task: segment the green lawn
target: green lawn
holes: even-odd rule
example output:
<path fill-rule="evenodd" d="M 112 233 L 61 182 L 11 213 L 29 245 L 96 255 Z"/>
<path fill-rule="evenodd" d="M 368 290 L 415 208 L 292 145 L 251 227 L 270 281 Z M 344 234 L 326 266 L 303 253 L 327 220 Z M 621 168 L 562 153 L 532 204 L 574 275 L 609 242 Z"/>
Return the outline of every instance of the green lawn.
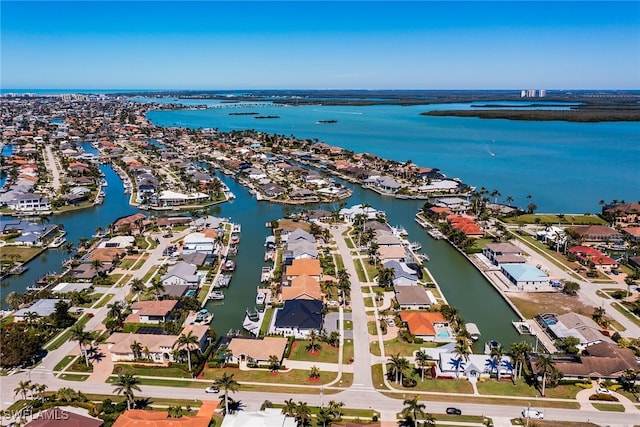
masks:
<path fill-rule="evenodd" d="M 573 385 L 559 385 L 555 387 L 547 387 L 545 390 L 545 397 L 551 398 L 566 399 L 575 399 L 577 393 L 583 389 L 577 386 L 572 384 Z"/>
<path fill-rule="evenodd" d="M 320 344 L 320 352 L 316 354 L 310 354 L 306 349 L 308 342 L 303 340 L 297 340 L 291 353 L 289 359 L 295 360 L 315 362 L 338 363 L 338 348 L 330 346 L 329 344 L 322 342 Z"/>
<path fill-rule="evenodd" d="M 50 351 L 58 349 L 61 345 L 68 341 L 71 335 L 71 330 L 67 330 L 60 334 L 55 338 L 47 343 L 43 348 Z M 89 321 L 89 317 L 85 314 L 85 315 L 81 316 L 77 323 L 75 324 L 79 324 L 83 326 Z"/>
<path fill-rule="evenodd" d="M 337 376 L 337 372 L 320 372 L 320 377 L 318 381 L 311 381 L 309 378 L 309 370 L 291 370 L 287 372 L 281 371 L 274 374 L 267 370 L 256 370 L 241 371 L 236 368 L 210 368 L 206 367 L 204 371 L 204 379 L 208 379 L 212 380 L 223 375 L 222 373 L 233 374 L 235 380 L 241 383 L 246 382 L 272 383 L 279 384 L 295 384 L 313 386 L 326 384 L 334 380 Z"/>
<path fill-rule="evenodd" d="M 344 269 L 344 262 L 341 255 L 337 254 L 334 254 L 334 259 L 336 266 L 336 271 L 340 271 L 340 270 Z"/>
<path fill-rule="evenodd" d="M 90 375 L 82 374 L 63 374 L 58 378 L 71 381 L 84 381 L 88 379 Z"/>
<path fill-rule="evenodd" d="M 370 335 L 377 335 L 377 331 L 376 322 L 374 321 L 369 321 L 367 324 L 368 331 Z"/>
<path fill-rule="evenodd" d="M 459 380 L 453 379 L 449 380 L 439 379 L 432 379 L 425 376 L 425 381 L 421 381 L 419 377 L 416 377 L 417 383 L 416 387 L 410 388 L 405 388 L 400 384 L 396 384 L 393 380 L 389 383 L 395 388 L 399 390 L 403 390 L 408 392 L 415 391 L 439 392 L 465 394 L 473 394 L 473 388 L 470 382 L 466 380 Z"/>
<path fill-rule="evenodd" d="M 182 369 L 170 367 L 156 367 L 138 366 L 123 364 L 116 364 L 112 373 L 117 374 L 120 372 L 132 372 L 140 376 L 155 376 L 159 377 L 182 378 L 192 378 L 191 374 L 182 370 Z"/>
<path fill-rule="evenodd" d="M 38 254 L 44 250 L 38 247 L 11 246 L 10 246 L 3 246 L 1 252 L 0 259 L 7 261 L 13 261 L 14 256 L 16 262 L 23 262 L 29 260 L 34 257 Z"/>
<path fill-rule="evenodd" d="M 604 225 L 605 221 L 596 215 L 570 215 L 540 214 L 526 214 L 502 219 L 505 223 L 520 224 L 535 224 L 537 219 L 540 225 L 547 224 L 582 225 Z"/>
<path fill-rule="evenodd" d="M 412 356 L 414 352 L 424 347 L 437 347 L 438 345 L 430 342 L 426 342 L 419 344 L 412 343 L 408 343 L 397 337 L 395 338 L 384 342 L 385 353 L 387 356 L 392 355 L 400 354 L 400 356 L 408 357 Z"/>
<path fill-rule="evenodd" d="M 353 322 L 350 320 L 344 320 L 344 330 L 353 330 Z"/>
<path fill-rule="evenodd" d="M 364 269 L 362 265 L 361 260 L 357 259 L 354 259 L 354 265 L 358 276 L 358 280 L 361 282 L 367 282 L 367 279 L 365 275 Z"/>
<path fill-rule="evenodd" d="M 104 306 L 111 300 L 114 295 L 115 294 L 107 293 L 109 294 L 105 294 L 93 308 L 100 308 Z"/>
<path fill-rule="evenodd" d="M 623 405 L 618 403 L 608 404 L 602 403 L 592 402 L 592 406 L 596 409 L 600 411 L 621 412 L 625 412 L 625 409 Z"/>
<path fill-rule="evenodd" d="M 260 330 L 260 336 L 265 336 L 268 330 L 272 320 L 273 315 L 275 310 L 272 308 L 268 308 L 265 313 L 265 315 L 262 322 Z"/>
<path fill-rule="evenodd" d="M 142 256 L 138 261 L 132 268 L 132 270 L 137 270 L 141 268 L 145 263 L 147 260 L 147 256 Z"/>
<path fill-rule="evenodd" d="M 127 270 L 131 268 L 137 259 L 131 258 L 126 258 L 122 260 L 119 265 L 119 268 Z"/>
<path fill-rule="evenodd" d="M 69 355 L 62 358 L 60 362 L 58 362 L 53 369 L 54 372 L 60 371 L 67 366 L 70 362 L 78 357 L 78 356 L 73 355 Z"/>
<path fill-rule="evenodd" d="M 612 306 L 618 311 L 622 314 L 628 319 L 638 326 L 640 326 L 640 321 L 635 315 L 624 308 L 621 304 L 617 303 L 612 303 Z"/>
<path fill-rule="evenodd" d="M 153 265 L 150 270 L 143 276 L 142 281 L 143 283 L 147 283 L 159 268 L 157 265 Z"/>
<path fill-rule="evenodd" d="M 515 386 L 510 380 L 502 380 L 499 382 L 496 380 L 489 380 L 485 381 L 479 381 L 477 384 L 478 392 L 483 395 L 498 395 L 519 396 L 534 397 L 539 394 L 537 389 L 528 385 L 523 380 L 518 380 Z"/>
<path fill-rule="evenodd" d="M 354 352 L 353 341 L 349 339 L 345 339 L 347 340 L 344 340 L 343 353 L 343 363 L 347 364 L 351 362 L 349 361 L 354 358 Z"/>

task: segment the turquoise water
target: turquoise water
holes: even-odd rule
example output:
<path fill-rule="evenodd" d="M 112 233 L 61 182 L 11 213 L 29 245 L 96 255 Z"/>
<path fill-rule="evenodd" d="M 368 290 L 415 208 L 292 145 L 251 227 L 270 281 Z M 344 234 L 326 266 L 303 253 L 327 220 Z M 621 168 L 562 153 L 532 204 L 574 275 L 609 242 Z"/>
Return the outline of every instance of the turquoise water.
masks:
<path fill-rule="evenodd" d="M 358 152 L 368 152 L 399 161 L 411 160 L 418 165 L 438 168 L 449 177 L 457 177 L 478 188 L 485 186 L 489 191 L 500 190 L 502 202 L 509 194 L 523 208 L 531 201 L 538 206 L 538 212 L 584 213 L 598 211 L 600 199 L 635 201 L 640 199 L 638 188 L 640 177 L 637 166 L 640 162 L 640 122 L 592 123 L 538 122 L 419 116 L 423 111 L 438 109 L 470 108 L 470 104 L 443 104 L 424 106 L 407 106 L 380 105 L 363 107 L 311 106 L 282 107 L 266 104 L 241 109 L 265 115 L 276 115 L 281 118 L 256 120 L 251 116 L 230 116 L 229 112 L 242 111 L 236 107 L 223 106 L 217 101 L 189 100 L 189 105 L 208 104 L 218 107 L 205 110 L 150 111 L 147 116 L 156 124 L 165 126 L 212 127 L 224 131 L 250 129 L 325 142 Z M 334 124 L 318 124 L 318 120 L 339 120 Z"/>

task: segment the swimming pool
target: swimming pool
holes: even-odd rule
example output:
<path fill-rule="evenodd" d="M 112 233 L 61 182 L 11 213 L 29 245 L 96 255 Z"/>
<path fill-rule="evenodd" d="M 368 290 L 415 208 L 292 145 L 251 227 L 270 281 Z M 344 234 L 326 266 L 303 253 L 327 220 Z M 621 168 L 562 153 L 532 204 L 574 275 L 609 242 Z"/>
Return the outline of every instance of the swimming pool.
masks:
<path fill-rule="evenodd" d="M 436 337 L 439 339 L 447 339 L 451 336 L 448 330 L 446 329 L 438 329 Z"/>
<path fill-rule="evenodd" d="M 189 290 L 186 294 L 187 297 L 195 297 L 196 295 L 196 290 Z"/>

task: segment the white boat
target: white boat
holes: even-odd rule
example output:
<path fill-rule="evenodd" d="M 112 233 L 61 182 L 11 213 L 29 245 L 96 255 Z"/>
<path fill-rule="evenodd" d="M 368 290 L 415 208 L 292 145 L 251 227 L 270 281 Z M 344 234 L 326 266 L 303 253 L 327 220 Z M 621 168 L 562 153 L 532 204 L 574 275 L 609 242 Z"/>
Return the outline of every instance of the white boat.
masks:
<path fill-rule="evenodd" d="M 410 245 L 411 250 L 416 251 L 420 250 L 422 247 L 420 243 L 418 242 L 411 242 Z"/>
<path fill-rule="evenodd" d="M 224 265 L 224 270 L 231 271 L 233 271 L 235 268 L 235 264 L 233 260 L 227 260 Z"/>
<path fill-rule="evenodd" d="M 212 291 L 210 294 L 208 299 L 211 300 L 223 300 L 225 297 L 223 292 L 219 291 Z"/>
<path fill-rule="evenodd" d="M 262 305 L 265 303 L 266 295 L 266 294 L 260 291 L 258 291 L 256 299 L 256 304 L 258 305 Z"/>
<path fill-rule="evenodd" d="M 59 236 L 51 243 L 49 245 L 50 248 L 57 248 L 61 246 L 66 242 L 66 238 L 63 236 Z"/>

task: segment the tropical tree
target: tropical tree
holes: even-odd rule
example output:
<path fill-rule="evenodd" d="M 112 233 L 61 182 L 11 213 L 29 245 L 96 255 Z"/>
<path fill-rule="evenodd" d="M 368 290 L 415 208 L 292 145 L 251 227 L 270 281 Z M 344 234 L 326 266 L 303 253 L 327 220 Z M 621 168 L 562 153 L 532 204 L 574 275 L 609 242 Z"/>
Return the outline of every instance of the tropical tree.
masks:
<path fill-rule="evenodd" d="M 107 305 L 108 310 L 107 313 L 107 317 L 111 318 L 115 320 L 119 323 L 122 323 L 124 320 L 124 308 L 123 303 L 119 301 L 115 301 L 115 302 Z"/>
<path fill-rule="evenodd" d="M 389 287 L 393 285 L 393 281 L 395 278 L 395 271 L 393 268 L 383 267 L 378 270 L 378 282 L 381 286 L 385 287 Z"/>
<path fill-rule="evenodd" d="M 138 378 L 133 375 L 133 373 L 125 373 L 119 375 L 116 381 L 112 384 L 115 388 L 116 395 L 124 394 L 126 398 L 127 402 L 127 409 L 131 409 L 131 406 L 134 402 L 134 391 L 141 391 L 140 386 L 139 387 L 140 382 Z"/>
<path fill-rule="evenodd" d="M 417 351 L 416 354 L 415 359 L 417 363 L 421 370 L 421 380 L 424 381 L 424 377 L 425 369 L 428 365 L 430 358 L 428 354 L 422 351 Z"/>
<path fill-rule="evenodd" d="M 552 355 L 539 355 L 536 363 L 537 371 L 538 375 L 543 375 L 542 383 L 542 387 L 541 394 L 544 398 L 545 394 L 545 390 L 547 379 L 547 375 L 553 373 L 555 369 L 555 364 L 551 356 Z"/>
<path fill-rule="evenodd" d="M 338 286 L 339 291 L 340 289 L 343 304 L 346 305 L 346 301 L 350 294 L 351 286 L 349 273 L 345 269 L 341 269 L 337 271 Z"/>
<path fill-rule="evenodd" d="M 500 370 L 502 363 L 502 359 L 504 355 L 503 350 L 501 345 L 496 345 L 498 346 L 492 346 L 490 354 L 491 359 L 495 362 L 496 368 L 497 380 L 500 381 Z"/>
<path fill-rule="evenodd" d="M 137 278 L 131 282 L 131 290 L 136 293 L 136 299 L 139 299 L 140 295 L 140 293 L 146 290 L 146 287 L 141 279 Z"/>
<path fill-rule="evenodd" d="M 305 426 L 309 426 L 311 421 L 311 410 L 308 406 L 306 402 L 299 401 L 296 407 L 295 412 L 295 418 L 298 423 L 298 426 L 304 427 Z"/>
<path fill-rule="evenodd" d="M 319 352 L 321 347 L 319 341 L 318 343 L 319 337 L 319 336 L 316 331 L 312 329 L 308 336 L 308 341 L 309 341 L 306 347 L 307 352 L 311 353 L 315 353 Z"/>
<path fill-rule="evenodd" d="M 341 402 L 330 400 L 327 406 L 335 420 L 340 420 L 345 412 L 341 409 L 345 406 L 344 402 L 339 401 Z"/>
<path fill-rule="evenodd" d="M 143 347 L 140 342 L 139 342 L 135 340 L 134 341 L 130 346 L 131 349 L 134 355 L 134 359 L 138 359 L 141 358 Z"/>
<path fill-rule="evenodd" d="M 456 371 L 456 378 L 460 379 L 459 378 L 459 370 L 463 367 L 465 363 L 469 361 L 469 357 L 471 353 L 468 343 L 462 341 L 458 341 L 454 348 L 454 353 L 457 354 L 457 358 L 452 361 L 455 367 Z"/>
<path fill-rule="evenodd" d="M 234 374 L 229 375 L 225 372 L 221 377 L 217 377 L 214 381 L 213 384 L 223 391 L 223 395 L 225 404 L 225 414 L 229 414 L 229 397 L 228 395 L 230 391 L 235 393 L 238 389 L 240 385 L 238 382 L 233 379 Z"/>
<path fill-rule="evenodd" d="M 511 356 L 515 363 L 515 372 L 514 379 L 520 378 L 522 374 L 522 369 L 526 361 L 527 354 L 533 350 L 530 344 L 526 342 L 521 342 L 519 343 L 512 343 L 509 352 Z"/>
<path fill-rule="evenodd" d="M 321 407 L 315 417 L 317 426 L 328 427 L 332 424 L 334 420 L 333 416 L 330 411 L 329 408 L 323 407 Z"/>
<path fill-rule="evenodd" d="M 390 356 L 389 364 L 390 362 L 390 374 L 395 377 L 395 382 L 399 383 L 403 380 L 404 373 L 410 366 L 409 360 L 405 358 L 400 356 L 400 352 L 395 355 Z"/>
<path fill-rule="evenodd" d="M 320 370 L 317 366 L 313 365 L 310 369 L 309 377 L 313 379 L 321 377 L 320 376 Z"/>
<path fill-rule="evenodd" d="M 79 345 L 80 349 L 80 354 L 84 356 L 87 368 L 89 366 L 88 355 L 87 351 L 86 346 L 92 342 L 94 338 L 93 334 L 89 331 L 85 331 L 82 324 L 76 323 L 70 330 L 71 333 L 70 338 L 71 341 L 77 341 Z"/>
<path fill-rule="evenodd" d="M 160 294 L 164 292 L 165 291 L 165 287 L 161 280 L 157 277 L 156 277 L 152 280 L 150 288 L 149 289 L 155 296 L 157 301 L 159 298 Z"/>
<path fill-rule="evenodd" d="M 13 390 L 16 396 L 21 393 L 23 400 L 27 400 L 27 393 L 30 389 L 31 385 L 31 381 L 29 380 L 23 381 L 25 380 L 20 380 L 17 387 Z"/>
<path fill-rule="evenodd" d="M 21 306 L 24 301 L 24 295 L 18 293 L 14 291 L 12 291 L 6 296 L 5 300 L 11 309 L 16 310 Z"/>
<path fill-rule="evenodd" d="M 407 419 L 411 419 L 413 427 L 417 427 L 418 423 L 418 417 L 423 418 L 425 414 L 424 409 L 425 411 L 426 405 L 418 401 L 418 396 L 414 396 L 414 398 L 410 399 L 405 399 L 403 402 L 404 407 L 402 411 L 402 415 Z"/>
<path fill-rule="evenodd" d="M 278 371 L 280 367 L 280 360 L 278 356 L 276 355 L 270 355 L 268 360 L 269 366 L 270 371 L 273 373 Z"/>
<path fill-rule="evenodd" d="M 190 332 L 186 336 L 184 333 L 179 336 L 174 345 L 174 348 L 178 349 L 182 349 L 182 348 L 186 349 L 188 357 L 188 368 L 190 372 L 192 368 L 191 365 L 191 356 L 190 356 L 192 349 L 198 348 L 199 341 L 196 335 L 194 335 L 192 331 L 188 331 Z"/>
<path fill-rule="evenodd" d="M 283 413 L 286 415 L 291 416 L 295 416 L 296 403 L 290 398 L 284 402 Z"/>

